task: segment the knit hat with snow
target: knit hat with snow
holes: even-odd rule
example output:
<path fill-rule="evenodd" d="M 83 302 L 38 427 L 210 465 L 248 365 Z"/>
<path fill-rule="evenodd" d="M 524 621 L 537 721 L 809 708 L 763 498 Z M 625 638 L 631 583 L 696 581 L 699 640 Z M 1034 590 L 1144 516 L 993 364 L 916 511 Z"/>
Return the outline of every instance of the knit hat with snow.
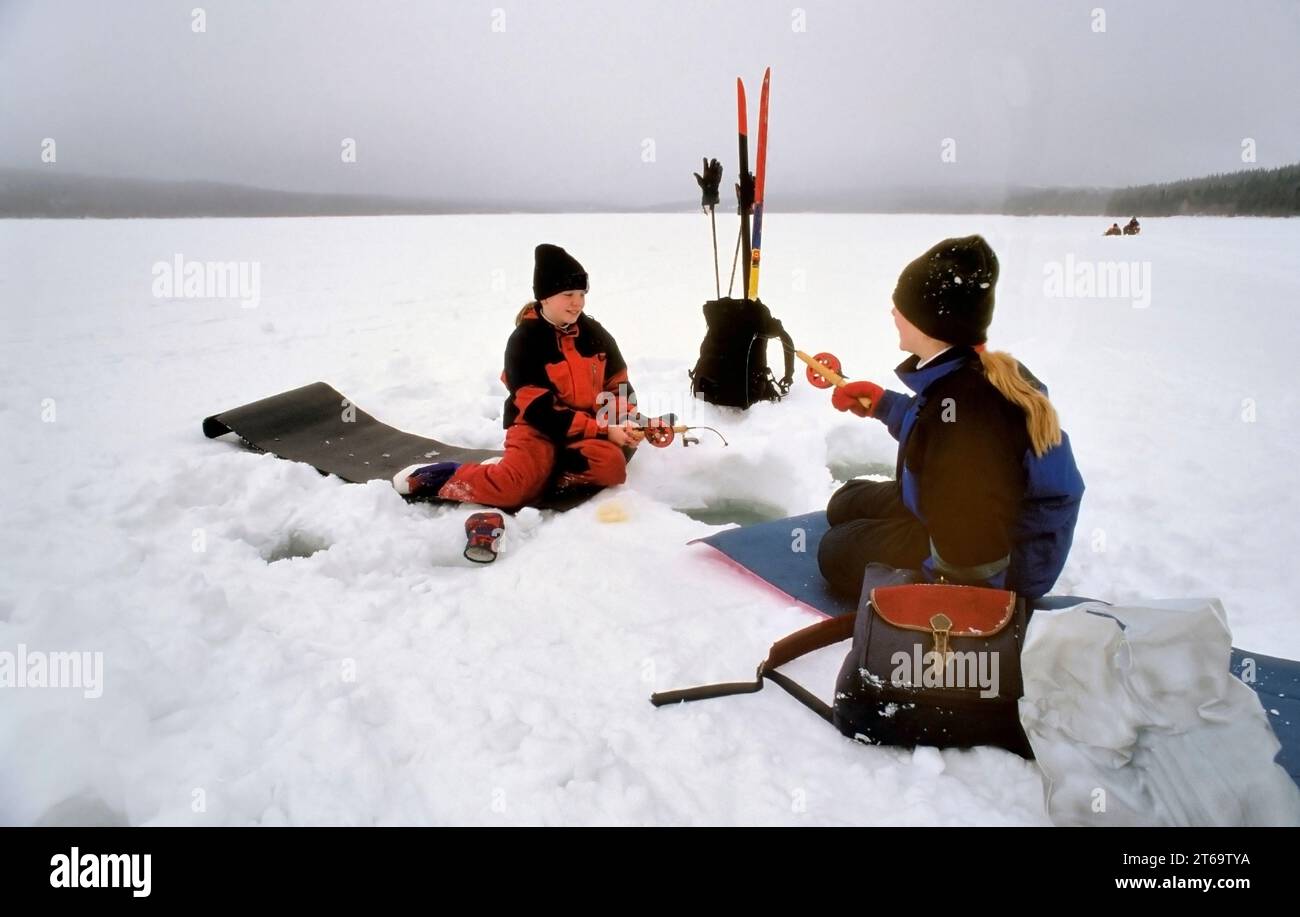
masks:
<path fill-rule="evenodd" d="M 915 326 L 930 337 L 950 344 L 974 346 L 985 343 L 994 308 L 994 290 L 999 271 L 998 259 L 986 241 L 979 235 L 944 240 L 907 265 L 900 275 L 893 297 L 896 308 Z"/>

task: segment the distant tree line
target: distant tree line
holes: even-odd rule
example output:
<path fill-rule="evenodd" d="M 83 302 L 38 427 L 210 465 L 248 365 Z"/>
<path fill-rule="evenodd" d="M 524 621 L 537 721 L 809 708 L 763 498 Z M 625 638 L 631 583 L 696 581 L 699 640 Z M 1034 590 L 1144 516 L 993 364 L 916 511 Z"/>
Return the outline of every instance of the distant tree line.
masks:
<path fill-rule="evenodd" d="M 295 192 L 202 181 L 172 182 L 0 168 L 0 217 L 216 217 L 517 212 L 598 212 L 609 211 L 694 212 L 698 198 L 672 201 L 656 206 L 637 206 L 614 200 L 558 203 L 499 202 L 467 199 L 434 199 L 371 194 Z M 1002 213 L 1014 215 L 1073 215 L 1123 218 L 1180 215 L 1300 216 L 1300 167 L 1299 163 L 1278 168 L 1250 170 L 1126 188 L 1039 188 L 988 186 L 955 187 L 878 185 L 855 193 L 842 189 L 832 194 L 789 195 L 774 202 L 776 211 L 911 213 Z"/>
<path fill-rule="evenodd" d="M 1300 216 L 1300 163 L 1277 168 L 1245 170 L 1165 183 L 1136 186 L 1119 189 L 1037 189 L 1013 192 L 1006 201 L 1005 212 L 1018 215 L 1045 214 L 1132 216 L 1214 215 L 1223 216 Z"/>
<path fill-rule="evenodd" d="M 1119 216 L 1137 213 L 1150 216 L 1193 214 L 1218 215 L 1287 216 L 1300 215 L 1300 163 L 1277 168 L 1216 174 L 1201 178 L 1121 189 L 1112 195 L 1106 214 Z"/>

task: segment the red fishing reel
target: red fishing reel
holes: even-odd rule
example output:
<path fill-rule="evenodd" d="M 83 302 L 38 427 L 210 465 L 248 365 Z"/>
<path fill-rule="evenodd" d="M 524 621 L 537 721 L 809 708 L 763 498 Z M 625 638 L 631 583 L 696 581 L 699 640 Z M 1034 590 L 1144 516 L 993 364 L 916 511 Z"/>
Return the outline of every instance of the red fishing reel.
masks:
<path fill-rule="evenodd" d="M 672 415 L 668 415 L 668 420 L 659 417 L 647 419 L 642 428 L 644 432 L 645 440 L 655 447 L 660 448 L 666 448 L 674 441 L 675 433 Z"/>
<path fill-rule="evenodd" d="M 699 443 L 699 438 L 687 435 L 691 431 L 701 429 L 709 430 L 719 436 L 725 446 L 727 442 L 720 432 L 711 427 L 703 426 L 690 426 L 677 424 L 675 415 L 671 413 L 656 417 L 640 417 L 635 421 L 643 433 L 646 441 L 656 448 L 665 448 L 673 443 L 677 433 L 683 433 L 682 442 L 684 447 Z"/>
<path fill-rule="evenodd" d="M 840 361 L 835 355 L 827 352 L 815 354 L 813 360 L 833 373 L 842 376 Z M 833 387 L 834 383 L 829 379 L 818 373 L 814 366 L 808 365 L 806 369 L 807 378 L 810 384 L 819 389 L 827 389 Z"/>

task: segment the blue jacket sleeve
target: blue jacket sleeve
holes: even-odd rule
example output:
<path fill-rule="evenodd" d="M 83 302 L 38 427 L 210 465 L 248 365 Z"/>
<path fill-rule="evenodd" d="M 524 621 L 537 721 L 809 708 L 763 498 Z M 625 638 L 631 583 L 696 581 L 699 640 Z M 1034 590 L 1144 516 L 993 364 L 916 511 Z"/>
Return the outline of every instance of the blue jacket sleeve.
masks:
<path fill-rule="evenodd" d="M 885 390 L 880 400 L 880 404 L 874 414 L 875 417 L 885 423 L 890 433 L 896 440 L 900 439 L 904 416 L 912 404 L 915 396 L 910 396 L 890 390 Z"/>

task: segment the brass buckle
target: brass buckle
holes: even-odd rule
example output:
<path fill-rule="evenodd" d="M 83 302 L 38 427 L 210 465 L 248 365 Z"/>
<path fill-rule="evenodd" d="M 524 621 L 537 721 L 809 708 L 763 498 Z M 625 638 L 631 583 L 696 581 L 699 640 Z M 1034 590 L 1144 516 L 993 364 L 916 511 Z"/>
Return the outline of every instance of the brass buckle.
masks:
<path fill-rule="evenodd" d="M 938 613 L 931 617 L 930 624 L 934 641 L 934 651 L 935 655 L 933 666 L 935 679 L 941 684 L 950 651 L 949 640 L 952 623 L 951 619 L 943 613 Z"/>

